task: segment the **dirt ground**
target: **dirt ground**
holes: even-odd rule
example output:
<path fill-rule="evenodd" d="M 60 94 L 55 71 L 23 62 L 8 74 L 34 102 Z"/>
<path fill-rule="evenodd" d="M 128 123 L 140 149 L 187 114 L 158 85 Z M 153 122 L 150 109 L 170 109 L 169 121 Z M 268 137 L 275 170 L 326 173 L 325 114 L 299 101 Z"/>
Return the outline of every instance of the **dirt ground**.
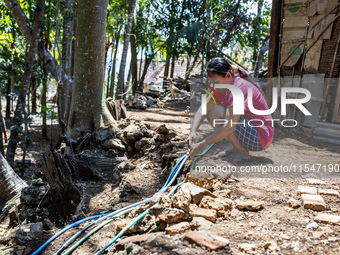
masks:
<path fill-rule="evenodd" d="M 202 157 L 196 162 L 195 167 L 191 172 L 191 176 L 208 177 L 226 177 L 230 172 L 211 171 L 219 166 L 234 169 L 224 187 L 231 191 L 231 200 L 248 199 L 262 201 L 263 205 L 262 209 L 255 211 L 241 211 L 233 208 L 228 218 L 219 218 L 210 231 L 223 237 L 230 241 L 228 253 L 237 254 L 244 254 L 239 245 L 246 244 L 254 245 L 252 252 L 256 254 L 273 254 L 270 250 L 265 248 L 266 243 L 273 240 L 279 248 L 278 254 L 340 254 L 340 225 L 331 225 L 319 223 L 317 229 L 307 229 L 307 225 L 314 222 L 314 218 L 319 212 L 301 207 L 294 209 L 288 206 L 288 199 L 301 199 L 297 194 L 297 187 L 301 185 L 331 189 L 340 191 L 339 169 L 340 161 L 340 146 L 314 141 L 311 135 L 303 130 L 276 128 L 273 144 L 266 150 L 261 152 L 250 152 L 254 161 L 244 166 L 233 166 L 224 159 L 218 156 L 221 151 L 231 148 L 227 141 L 222 141 L 216 144 Z M 86 198 L 85 205 L 82 211 L 83 215 L 91 215 L 108 210 L 112 211 L 151 196 L 161 188 L 167 177 L 167 173 L 161 170 L 160 159 L 156 154 L 148 157 L 136 158 L 129 162 L 136 167 L 128 169 L 124 168 L 121 172 L 135 190 L 123 198 L 118 196 L 119 185 L 112 182 L 112 176 L 114 172 L 105 173 L 106 181 L 99 183 L 84 183 Z M 135 119 L 142 120 L 154 126 L 158 126 L 162 124 L 187 136 L 190 130 L 190 119 L 186 117 L 184 111 L 189 102 L 172 102 L 165 105 L 165 109 L 151 108 L 144 110 L 128 109 L 130 116 Z M 164 245 L 149 244 L 143 254 L 226 254 L 227 251 L 214 253 L 172 237 L 163 239 Z M 50 142 L 40 138 L 38 119 L 31 129 L 31 134 L 37 147 L 31 146 L 28 150 L 28 158 L 32 160 L 32 164 L 25 173 L 23 178 L 30 182 L 33 175 L 41 172 L 40 153 L 49 150 Z M 113 225 L 109 224 L 82 244 L 73 254 L 92 254 L 106 244 L 115 234 Z M 51 243 L 42 254 L 52 254 L 69 238 L 85 224 L 69 231 Z M 340 215 L 340 197 L 332 196 L 323 196 L 327 207 L 325 213 Z M 37 248 L 59 229 L 55 228 L 32 240 L 30 251 Z M 179 155 L 184 155 L 187 149 L 186 139 L 177 142 L 174 152 L 178 151 Z M 204 125 L 201 130 L 199 138 L 206 136 L 212 131 L 211 127 Z M 288 171 L 277 173 L 270 173 L 265 170 L 275 166 Z M 308 178 L 323 180 L 323 184 L 310 184 Z M 19 249 L 16 245 L 16 254 L 26 254 L 27 247 Z M 191 253 L 181 253 L 174 250 L 184 250 L 190 247 Z M 202 170 L 204 165 L 215 166 L 209 171 Z M 57 136 L 57 127 L 54 123 L 54 143 Z M 61 227 L 61 220 L 52 219 L 57 226 Z M 9 247 L 0 245 L 0 251 Z M 21 159 L 21 149 L 16 158 Z M 260 174 L 253 171 L 261 169 Z M 113 249 L 109 249 L 109 254 L 113 253 Z"/>

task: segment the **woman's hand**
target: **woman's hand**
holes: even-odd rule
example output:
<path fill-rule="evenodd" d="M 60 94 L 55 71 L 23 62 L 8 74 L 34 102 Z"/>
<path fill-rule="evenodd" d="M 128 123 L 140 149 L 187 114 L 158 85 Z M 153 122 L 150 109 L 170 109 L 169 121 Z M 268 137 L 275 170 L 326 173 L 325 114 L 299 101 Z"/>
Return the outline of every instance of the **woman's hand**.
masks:
<path fill-rule="evenodd" d="M 203 143 L 193 143 L 190 148 L 189 151 L 189 158 L 193 157 L 199 154 L 204 148 L 205 147 L 201 144 Z"/>
<path fill-rule="evenodd" d="M 192 145 L 196 142 L 196 134 L 197 133 L 194 132 L 190 133 L 188 140 L 188 145 L 189 149 L 190 149 Z"/>

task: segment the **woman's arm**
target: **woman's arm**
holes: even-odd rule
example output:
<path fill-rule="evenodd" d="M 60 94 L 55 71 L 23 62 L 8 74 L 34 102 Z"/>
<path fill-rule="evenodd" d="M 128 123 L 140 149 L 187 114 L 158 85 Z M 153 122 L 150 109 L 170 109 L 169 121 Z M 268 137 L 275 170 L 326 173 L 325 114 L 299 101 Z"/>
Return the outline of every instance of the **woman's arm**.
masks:
<path fill-rule="evenodd" d="M 219 142 L 235 130 L 238 121 L 240 117 L 240 115 L 233 115 L 233 107 L 230 107 L 226 109 L 224 119 L 228 121 L 223 124 L 211 134 L 211 135 L 204 139 L 200 142 L 194 144 L 191 149 L 190 156 L 190 157 L 195 156 L 202 150 L 209 145 Z M 232 127 L 231 124 L 231 119 L 232 121 Z"/>
<path fill-rule="evenodd" d="M 196 139 L 196 133 L 200 126 L 204 120 L 206 116 L 202 114 L 202 106 L 200 106 L 196 113 L 194 117 L 192 127 L 189 136 L 188 144 L 190 148 L 193 143 L 195 143 Z M 211 97 L 209 95 L 207 102 L 207 114 L 211 110 L 214 105 L 214 103 Z"/>

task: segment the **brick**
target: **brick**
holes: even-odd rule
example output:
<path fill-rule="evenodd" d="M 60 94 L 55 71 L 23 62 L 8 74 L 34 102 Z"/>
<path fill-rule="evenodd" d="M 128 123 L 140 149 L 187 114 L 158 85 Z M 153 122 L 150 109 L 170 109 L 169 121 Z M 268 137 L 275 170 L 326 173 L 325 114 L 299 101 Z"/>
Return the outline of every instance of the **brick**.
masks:
<path fill-rule="evenodd" d="M 303 204 L 304 208 L 307 209 L 311 209 L 317 211 L 322 211 L 326 209 L 326 205 L 323 199 L 320 195 L 302 194 L 301 197 Z"/>
<path fill-rule="evenodd" d="M 189 213 L 190 217 L 202 217 L 214 223 L 215 223 L 217 217 L 217 213 L 216 210 L 211 209 L 197 208 L 193 208 Z"/>
<path fill-rule="evenodd" d="M 340 224 L 340 216 L 336 215 L 329 214 L 323 213 L 322 214 L 318 214 L 315 218 L 315 221 L 318 222 L 329 224 Z"/>
<path fill-rule="evenodd" d="M 184 236 L 184 240 L 198 244 L 198 245 L 207 247 L 214 251 L 225 247 L 229 245 L 229 241 L 226 239 L 210 232 L 208 231 L 197 231 L 188 233 Z"/>
<path fill-rule="evenodd" d="M 306 179 L 310 185 L 311 184 L 318 185 L 319 184 L 323 185 L 326 184 L 324 181 L 317 179 Z"/>
<path fill-rule="evenodd" d="M 338 197 L 339 195 L 339 191 L 331 189 L 319 189 L 319 194 L 321 195 L 336 196 Z"/>
<path fill-rule="evenodd" d="M 182 234 L 190 230 L 190 223 L 188 222 L 183 222 L 167 227 L 165 230 L 166 234 L 168 234 L 172 236 Z"/>
<path fill-rule="evenodd" d="M 300 207 L 301 206 L 301 202 L 298 200 L 292 199 L 292 198 L 288 200 L 288 203 L 289 207 L 296 208 Z"/>
<path fill-rule="evenodd" d="M 318 193 L 318 191 L 316 187 L 300 186 L 298 186 L 297 195 L 308 194 L 313 194 L 317 195 Z"/>

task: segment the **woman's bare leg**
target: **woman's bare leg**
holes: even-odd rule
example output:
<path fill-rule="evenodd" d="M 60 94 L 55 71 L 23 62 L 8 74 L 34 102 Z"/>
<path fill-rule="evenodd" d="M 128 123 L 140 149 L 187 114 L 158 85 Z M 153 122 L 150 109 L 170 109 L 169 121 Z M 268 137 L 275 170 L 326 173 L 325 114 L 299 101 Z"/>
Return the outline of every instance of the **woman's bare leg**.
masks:
<path fill-rule="evenodd" d="M 225 137 L 230 143 L 233 147 L 233 152 L 230 156 L 237 156 L 246 158 L 250 158 L 249 152 L 244 148 L 234 132 L 231 133 Z M 215 130 L 221 126 L 221 124 L 216 124 L 214 128 L 214 119 L 222 119 L 226 118 L 227 121 L 230 121 L 230 116 L 225 116 L 225 114 L 226 108 L 218 105 L 219 106 L 214 106 L 207 115 L 207 118 L 210 124 Z"/>

